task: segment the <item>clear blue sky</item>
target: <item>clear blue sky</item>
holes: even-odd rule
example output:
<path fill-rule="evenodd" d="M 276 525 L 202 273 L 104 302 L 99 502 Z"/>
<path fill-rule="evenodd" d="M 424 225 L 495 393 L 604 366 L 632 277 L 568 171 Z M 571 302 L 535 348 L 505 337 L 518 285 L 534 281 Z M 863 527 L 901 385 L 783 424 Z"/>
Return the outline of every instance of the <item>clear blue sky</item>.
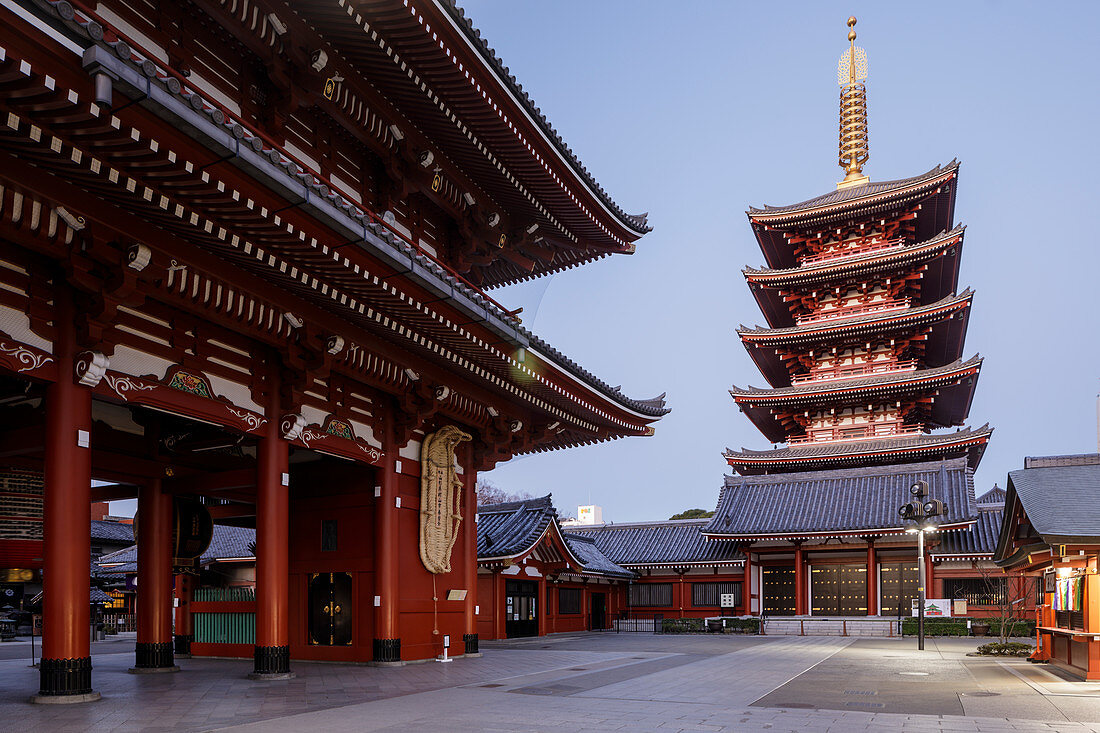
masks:
<path fill-rule="evenodd" d="M 463 7 L 578 156 L 627 212 L 648 211 L 655 230 L 640 241 L 636 256 L 612 258 L 535 283 L 494 292 L 505 305 L 526 305 L 526 324 L 581 364 L 631 396 L 646 398 L 667 390 L 673 413 L 658 423 L 656 436 L 515 459 L 485 476 L 501 487 L 537 495 L 552 491 L 558 508 L 567 514 L 591 498 L 611 521 L 659 519 L 689 507 L 713 508 L 726 466 L 720 454 L 726 446 L 765 449 L 770 445 L 735 408 L 728 386 L 765 384 L 733 332 L 738 324 L 763 322 L 739 271 L 763 261 L 743 213 L 749 205 L 793 203 L 832 190 L 842 174 L 836 164 L 837 60 L 846 45 L 846 17 L 858 16 L 858 42 L 868 51 L 871 158 L 865 172 L 877 181 L 912 176 L 957 157 L 962 161 L 956 217 L 968 226 L 959 285 L 977 290 L 964 354 L 986 356 L 969 425 L 992 424 L 997 429 L 975 479 L 979 493 L 1022 466 L 1023 456 L 1096 451 L 1100 332 L 1097 326 L 1098 244 L 1093 218 L 1100 164 L 1097 139 L 1100 6 L 1092 3 L 926 2 L 785 3 L 465 0 Z"/>

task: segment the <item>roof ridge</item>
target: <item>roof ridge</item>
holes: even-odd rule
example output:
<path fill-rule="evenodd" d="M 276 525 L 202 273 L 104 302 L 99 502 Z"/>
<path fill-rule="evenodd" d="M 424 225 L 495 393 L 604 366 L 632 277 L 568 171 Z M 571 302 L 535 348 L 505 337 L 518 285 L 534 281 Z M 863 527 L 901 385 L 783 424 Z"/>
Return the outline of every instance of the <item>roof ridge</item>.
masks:
<path fill-rule="evenodd" d="M 562 155 L 573 170 L 620 221 L 640 235 L 653 230 L 648 224 L 648 212 L 636 215 L 628 214 L 617 204 L 596 180 L 558 133 L 507 67 L 482 35 L 455 0 L 437 0 L 491 68 L 497 72 L 501 81 L 505 83 L 527 113 L 551 143 Z"/>
<path fill-rule="evenodd" d="M 830 191 L 794 204 L 779 206 L 764 205 L 759 208 L 750 206 L 746 213 L 751 222 L 753 215 L 764 215 L 788 213 L 793 214 L 805 209 L 810 209 L 827 204 L 839 205 L 853 203 L 870 196 L 884 194 L 909 185 L 918 184 L 958 169 L 961 163 L 955 157 L 947 165 L 937 165 L 928 171 L 913 177 L 882 181 L 870 181 L 859 186 Z"/>

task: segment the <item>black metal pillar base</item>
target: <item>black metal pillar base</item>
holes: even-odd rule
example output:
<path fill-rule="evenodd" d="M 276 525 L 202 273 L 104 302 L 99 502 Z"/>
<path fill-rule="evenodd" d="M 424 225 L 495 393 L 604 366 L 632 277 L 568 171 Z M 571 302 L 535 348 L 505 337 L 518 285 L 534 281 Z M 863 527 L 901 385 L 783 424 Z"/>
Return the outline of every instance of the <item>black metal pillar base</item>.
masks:
<path fill-rule="evenodd" d="M 173 646 L 172 642 L 150 643 L 138 642 L 135 647 L 135 665 L 130 671 L 136 673 L 142 673 L 164 671 L 179 671 L 179 667 L 175 665 L 173 654 Z"/>
<path fill-rule="evenodd" d="M 88 702 L 100 699 L 100 693 L 93 691 L 91 687 L 91 675 L 92 665 L 90 656 L 76 659 L 42 659 L 39 666 L 40 672 L 40 692 L 29 699 L 32 703 L 43 704 L 59 704 Z"/>
<path fill-rule="evenodd" d="M 392 639 L 376 639 L 373 640 L 373 660 L 370 664 L 374 666 L 401 666 L 405 664 L 401 659 L 401 642 L 400 638 Z"/>
<path fill-rule="evenodd" d="M 190 656 L 191 652 L 191 644 L 194 638 L 192 633 L 185 635 L 174 635 L 174 654 L 180 656 L 185 655 Z"/>
<path fill-rule="evenodd" d="M 256 646 L 254 652 L 254 671 L 248 675 L 248 679 L 267 681 L 274 680 L 291 679 L 296 676 L 289 668 L 289 646 L 274 646 L 268 647 Z"/>
<path fill-rule="evenodd" d="M 474 633 L 475 634 L 464 634 L 463 639 L 465 646 L 465 654 L 470 655 L 479 653 L 479 639 L 478 634 Z"/>

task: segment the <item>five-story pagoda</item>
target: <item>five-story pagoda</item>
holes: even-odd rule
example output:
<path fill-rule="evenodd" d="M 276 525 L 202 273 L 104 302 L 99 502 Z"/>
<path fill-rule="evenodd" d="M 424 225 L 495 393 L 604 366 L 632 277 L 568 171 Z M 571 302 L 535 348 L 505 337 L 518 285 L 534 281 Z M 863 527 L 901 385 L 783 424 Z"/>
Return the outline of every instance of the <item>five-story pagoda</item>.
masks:
<path fill-rule="evenodd" d="M 770 451 L 727 451 L 727 462 L 741 474 L 824 469 L 870 463 L 898 463 L 963 456 L 975 468 L 991 432 L 988 427 L 934 435 L 929 430 L 961 425 L 967 417 L 982 361 L 978 356 L 963 360 L 963 346 L 973 292 L 957 290 L 964 227 L 953 224 L 958 165 L 955 161 L 912 178 L 873 183 L 861 170 L 868 157 L 864 51 L 854 45 L 854 29 L 851 47 L 841 58 L 838 80 L 841 86 L 840 164 L 847 174 L 834 191 L 795 205 L 748 210 L 749 220 L 768 267 L 746 269 L 744 274 L 768 324 L 765 328 L 739 328 L 739 336 L 771 388 L 732 388 L 731 393 L 738 405 L 771 442 L 788 446 Z"/>
<path fill-rule="evenodd" d="M 738 329 L 740 338 L 770 387 L 731 389 L 737 405 L 776 446 L 769 450 L 727 450 L 724 456 L 736 473 L 726 477 L 714 518 L 702 531 L 709 539 L 735 542 L 746 556 L 744 583 L 749 612 L 780 616 L 896 616 L 907 613 L 917 589 L 917 547 L 898 511 L 915 481 L 928 483 L 931 495 L 949 505 L 941 531 L 970 531 L 977 518 L 972 476 L 991 434 L 990 427 L 933 432 L 962 425 L 968 416 L 982 360 L 962 354 L 973 292 L 957 289 L 964 228 L 953 223 L 958 162 L 906 179 L 873 183 L 862 171 L 869 156 L 866 93 L 866 56 L 849 30 L 849 47 L 840 58 L 840 164 L 846 174 L 834 191 L 795 205 L 748 210 L 750 223 L 767 265 L 744 273 L 768 326 Z M 928 564 L 929 597 L 936 597 L 933 568 Z M 890 632 L 885 620 L 871 623 L 873 633 Z"/>

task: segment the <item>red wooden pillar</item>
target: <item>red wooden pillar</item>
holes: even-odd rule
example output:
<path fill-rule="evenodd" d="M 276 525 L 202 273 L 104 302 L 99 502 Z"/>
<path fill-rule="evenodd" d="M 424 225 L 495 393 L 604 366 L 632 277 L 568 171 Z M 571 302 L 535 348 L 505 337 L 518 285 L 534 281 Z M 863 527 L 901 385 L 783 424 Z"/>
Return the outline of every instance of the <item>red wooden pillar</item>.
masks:
<path fill-rule="evenodd" d="M 496 639 L 503 639 L 507 637 L 506 626 L 506 604 L 505 579 L 500 569 L 493 571 L 493 596 L 492 600 L 494 637 Z"/>
<path fill-rule="evenodd" d="M 879 612 L 878 603 L 878 586 L 877 557 L 873 538 L 868 538 L 866 566 L 867 564 L 866 583 L 867 605 L 867 612 L 869 616 L 877 616 Z"/>
<path fill-rule="evenodd" d="M 43 644 L 40 668 L 40 692 L 31 701 L 58 702 L 80 702 L 99 699 L 100 695 L 91 688 L 90 623 L 88 552 L 91 543 L 89 516 L 91 473 L 91 390 L 73 382 L 76 350 L 72 296 L 66 285 L 59 285 L 55 297 L 55 338 L 53 352 L 57 365 L 58 380 L 47 387 L 44 477 L 44 575 Z"/>
<path fill-rule="evenodd" d="M 935 588 L 934 565 L 931 555 L 926 547 L 925 564 L 926 562 L 925 589 L 925 598 L 938 598 Z"/>
<path fill-rule="evenodd" d="M 542 573 L 537 582 L 536 611 L 538 630 L 538 636 L 545 636 L 548 632 L 548 604 L 546 603 L 547 591 L 547 580 L 544 572 Z"/>
<path fill-rule="evenodd" d="M 679 569 L 678 574 L 679 578 L 678 589 L 678 604 L 679 618 L 684 618 L 684 612 L 685 602 L 684 595 L 685 591 L 684 578 L 684 571 Z"/>
<path fill-rule="evenodd" d="M 744 555 L 744 563 L 743 568 L 744 572 L 742 592 L 743 600 L 743 614 L 747 616 L 752 614 L 751 608 L 752 588 L 752 575 L 751 546 L 746 545 L 743 549 Z"/>
<path fill-rule="evenodd" d="M 137 637 L 135 649 L 135 666 L 129 671 L 137 673 L 175 671 L 180 669 L 174 664 L 172 638 L 172 530 L 173 508 L 172 496 L 162 493 L 161 481 L 157 478 L 140 487 L 138 509 L 138 594 Z"/>
<path fill-rule="evenodd" d="M 390 665 L 401 664 L 401 642 L 398 629 L 398 550 L 397 517 L 398 478 L 396 463 L 399 458 L 399 448 L 396 444 L 393 428 L 393 407 L 387 405 L 381 420 L 381 439 L 385 456 L 382 467 L 378 471 L 377 499 L 375 505 L 375 618 L 373 648 L 373 664 Z"/>
<path fill-rule="evenodd" d="M 464 606 L 465 619 L 464 652 L 467 655 L 479 654 L 479 643 L 477 631 L 477 589 L 478 585 L 477 570 L 477 503 L 475 454 L 472 442 L 465 444 L 465 454 L 463 478 L 463 499 L 464 533 L 461 563 L 465 569 L 467 593 Z"/>
<path fill-rule="evenodd" d="M 188 574 L 181 574 L 176 577 L 175 585 L 177 605 L 175 609 L 175 656 L 180 657 L 191 657 L 190 646 L 194 639 L 193 620 L 191 609 L 194 586 L 194 577 Z"/>
<path fill-rule="evenodd" d="M 795 546 L 795 615 L 807 615 L 807 601 L 806 563 L 801 541 L 796 541 Z"/>
<path fill-rule="evenodd" d="M 256 619 L 254 661 L 254 671 L 250 677 L 257 679 L 285 679 L 292 676 L 289 666 L 289 446 L 279 433 L 280 411 L 277 369 L 272 369 L 266 411 L 267 420 L 262 429 L 262 436 L 257 449 Z"/>

